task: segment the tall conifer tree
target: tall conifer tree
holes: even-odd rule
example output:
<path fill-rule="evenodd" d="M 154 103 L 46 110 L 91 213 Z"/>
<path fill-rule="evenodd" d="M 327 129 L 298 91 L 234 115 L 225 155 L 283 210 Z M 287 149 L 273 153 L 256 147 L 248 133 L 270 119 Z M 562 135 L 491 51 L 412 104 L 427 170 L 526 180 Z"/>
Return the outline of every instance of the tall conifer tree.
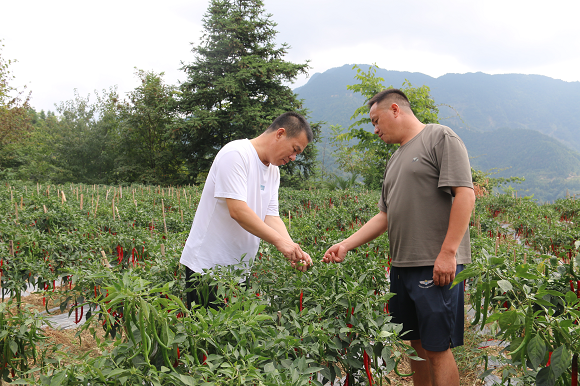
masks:
<path fill-rule="evenodd" d="M 295 111 L 305 114 L 300 100 L 284 82 L 292 82 L 298 74 L 307 73 L 308 63 L 296 64 L 282 60 L 289 48 L 286 43 L 277 48 L 274 41 L 277 33 L 270 14 L 264 14 L 264 3 L 259 0 L 212 0 L 203 21 L 205 30 L 200 45 L 191 49 L 195 55 L 195 62 L 182 66 L 188 79 L 180 85 L 181 97 L 178 110 L 184 118 L 177 131 L 192 178 L 203 176 L 208 171 L 217 152 L 230 141 L 243 138 L 252 138 L 264 131 L 277 116 L 287 111 Z M 284 174 L 308 176 L 312 172 L 315 155 L 315 146 L 309 146 L 301 158 L 287 166 Z M 317 137 L 318 125 L 313 125 Z"/>

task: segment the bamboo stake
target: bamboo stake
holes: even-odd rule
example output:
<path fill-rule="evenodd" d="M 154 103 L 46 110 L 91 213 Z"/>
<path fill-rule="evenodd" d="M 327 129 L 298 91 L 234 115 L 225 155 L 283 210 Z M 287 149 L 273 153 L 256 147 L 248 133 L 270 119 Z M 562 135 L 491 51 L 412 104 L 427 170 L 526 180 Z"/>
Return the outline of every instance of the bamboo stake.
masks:
<path fill-rule="evenodd" d="M 527 262 L 527 253 L 524 253 L 524 264 L 528 263 Z"/>
<path fill-rule="evenodd" d="M 66 197 L 64 191 L 61 191 L 62 195 L 62 203 L 63 205 L 66 201 Z"/>
<path fill-rule="evenodd" d="M 46 214 L 47 213 L 47 209 L 45 205 L 43 204 L 44 213 Z"/>
<path fill-rule="evenodd" d="M 114 202 L 115 200 L 113 196 L 112 201 L 112 209 L 113 221 L 115 218 L 115 202 Z"/>
<path fill-rule="evenodd" d="M 14 255 L 14 247 L 13 240 L 9 240 L 9 256 L 13 257 Z"/>
<path fill-rule="evenodd" d="M 161 253 L 164 258 L 165 256 L 165 248 L 164 244 L 161 244 Z"/>
<path fill-rule="evenodd" d="M 111 266 L 108 260 L 104 251 L 102 249 L 101 251 L 102 259 L 102 263 L 104 267 L 108 268 L 112 267 Z"/>
<path fill-rule="evenodd" d="M 23 197 L 21 197 L 21 201 L 20 206 L 22 210 L 24 207 L 23 201 Z"/>
<path fill-rule="evenodd" d="M 94 211 L 94 218 L 96 218 L 97 208 L 98 210 L 99 200 L 100 196 L 98 194 L 96 204 Z"/>
<path fill-rule="evenodd" d="M 167 235 L 168 231 L 167 233 L 166 220 L 164 206 L 164 202 L 162 198 L 162 211 L 164 227 L 165 234 Z"/>
<path fill-rule="evenodd" d="M 121 220 L 118 209 L 118 207 L 115 207 L 116 212 L 117 214 L 118 220 Z"/>
<path fill-rule="evenodd" d="M 82 212 L 83 208 L 83 195 L 81 192 L 80 199 L 80 209 Z"/>
<path fill-rule="evenodd" d="M 11 188 L 10 187 L 11 198 L 11 202 L 14 201 L 13 196 L 13 192 Z"/>

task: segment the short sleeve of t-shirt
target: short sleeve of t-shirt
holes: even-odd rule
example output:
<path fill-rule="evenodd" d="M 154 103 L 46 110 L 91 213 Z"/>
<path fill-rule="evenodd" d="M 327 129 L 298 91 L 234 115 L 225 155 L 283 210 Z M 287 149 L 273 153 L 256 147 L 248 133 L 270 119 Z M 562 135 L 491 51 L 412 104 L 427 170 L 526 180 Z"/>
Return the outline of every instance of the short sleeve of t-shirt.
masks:
<path fill-rule="evenodd" d="M 277 175 L 277 180 L 275 184 L 272 185 L 275 187 L 275 191 L 272 193 L 270 201 L 267 210 L 267 215 L 272 216 L 279 216 L 279 206 L 278 202 L 279 194 L 279 172 Z"/>
<path fill-rule="evenodd" d="M 249 169 L 249 162 L 237 151 L 231 151 L 222 155 L 217 162 L 215 182 L 214 198 L 230 198 L 247 202 L 247 185 Z"/>
<path fill-rule="evenodd" d="M 434 149 L 440 174 L 439 175 L 438 188 L 442 189 L 452 195 L 451 187 L 468 187 L 473 188 L 471 171 L 467 149 L 461 139 L 450 133 L 445 133 L 440 141 L 435 145 Z"/>

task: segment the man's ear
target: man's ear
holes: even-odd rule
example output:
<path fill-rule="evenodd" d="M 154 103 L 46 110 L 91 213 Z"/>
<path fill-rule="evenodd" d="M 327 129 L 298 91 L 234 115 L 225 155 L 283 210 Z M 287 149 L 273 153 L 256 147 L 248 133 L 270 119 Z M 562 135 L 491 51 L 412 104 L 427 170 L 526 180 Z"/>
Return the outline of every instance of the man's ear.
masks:
<path fill-rule="evenodd" d="M 278 128 L 276 132 L 276 139 L 279 139 L 285 136 L 286 135 L 286 131 L 285 128 Z"/>

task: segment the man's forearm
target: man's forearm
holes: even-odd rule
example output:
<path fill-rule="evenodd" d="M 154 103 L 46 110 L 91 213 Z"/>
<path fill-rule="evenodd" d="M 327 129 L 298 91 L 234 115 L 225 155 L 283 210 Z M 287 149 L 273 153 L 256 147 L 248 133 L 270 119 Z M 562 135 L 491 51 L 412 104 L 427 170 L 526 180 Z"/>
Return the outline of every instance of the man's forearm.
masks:
<path fill-rule="evenodd" d="M 378 237 L 386 231 L 387 231 L 388 227 L 387 213 L 381 211 L 367 222 L 367 223 L 351 236 L 340 243 L 343 246 L 349 251 L 373 240 Z"/>
<path fill-rule="evenodd" d="M 265 218 L 265 224 L 272 228 L 282 236 L 287 239 L 291 241 L 292 241 L 292 239 L 289 234 L 284 223 L 280 217 L 278 216 L 273 216 L 267 215 Z"/>
<path fill-rule="evenodd" d="M 473 189 L 466 187 L 454 187 L 455 197 L 451 208 L 448 229 L 447 233 L 441 248 L 441 252 L 454 256 L 468 228 L 471 214 L 475 201 L 475 197 Z"/>
<path fill-rule="evenodd" d="M 258 216 L 245 202 L 233 199 L 226 199 L 230 215 L 243 229 L 265 241 L 276 246 L 281 240 L 285 238 L 284 236 L 261 220 Z"/>

